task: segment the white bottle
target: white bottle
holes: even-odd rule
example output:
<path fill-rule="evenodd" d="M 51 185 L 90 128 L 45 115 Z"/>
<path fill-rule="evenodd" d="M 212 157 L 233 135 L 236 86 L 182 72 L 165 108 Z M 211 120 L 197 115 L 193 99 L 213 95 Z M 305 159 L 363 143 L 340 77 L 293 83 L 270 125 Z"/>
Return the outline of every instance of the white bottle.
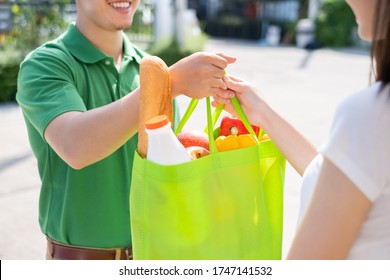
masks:
<path fill-rule="evenodd" d="M 172 130 L 170 121 L 166 115 L 159 115 L 150 119 L 145 123 L 146 131 L 148 135 L 148 146 L 147 159 L 156 163 L 163 165 L 172 165 L 190 161 L 191 159 L 190 155 L 175 135 Z"/>

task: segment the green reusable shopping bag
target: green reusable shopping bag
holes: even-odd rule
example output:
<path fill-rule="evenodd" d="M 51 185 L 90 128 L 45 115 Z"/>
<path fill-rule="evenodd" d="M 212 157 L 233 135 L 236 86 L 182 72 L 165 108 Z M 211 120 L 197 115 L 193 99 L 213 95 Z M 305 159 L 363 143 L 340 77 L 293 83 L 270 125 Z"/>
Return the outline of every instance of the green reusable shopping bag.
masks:
<path fill-rule="evenodd" d="M 217 152 L 213 135 L 213 120 L 209 98 L 207 98 L 207 123 L 210 142 L 210 155 L 185 163 L 169 166 L 159 165 L 141 158 L 137 153 L 134 160 L 130 204 L 132 241 L 134 259 L 182 259 L 186 260 L 259 259 L 281 259 L 283 224 L 283 190 L 285 167 L 285 159 L 270 139 L 255 146 L 224 152 Z M 193 100 L 178 127 L 179 131 L 190 116 L 197 102 Z M 255 135 L 241 109 L 240 117 L 250 132 Z"/>

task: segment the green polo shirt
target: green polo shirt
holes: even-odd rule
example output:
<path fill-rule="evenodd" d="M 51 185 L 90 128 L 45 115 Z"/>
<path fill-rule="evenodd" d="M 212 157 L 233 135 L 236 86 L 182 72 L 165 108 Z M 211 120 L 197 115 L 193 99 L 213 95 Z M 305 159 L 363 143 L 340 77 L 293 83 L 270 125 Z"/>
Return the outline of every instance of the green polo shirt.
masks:
<path fill-rule="evenodd" d="M 107 56 L 91 44 L 72 24 L 69 28 L 60 38 L 45 44 L 34 51 L 22 62 L 19 74 L 17 100 L 22 109 L 27 127 L 31 147 L 37 159 L 39 172 L 42 183 L 39 205 L 39 223 L 44 234 L 59 242 L 82 246 L 107 248 L 112 247 L 124 247 L 131 244 L 129 201 L 129 196 L 133 158 L 137 145 L 137 134 L 115 152 L 106 158 L 81 170 L 74 170 L 61 159 L 48 144 L 43 137 L 47 125 L 57 116 L 68 111 L 85 111 L 112 103 L 139 87 L 139 63 L 145 53 L 136 48 L 124 34 L 123 41 L 124 55 L 120 72 L 116 68 L 112 57 Z"/>

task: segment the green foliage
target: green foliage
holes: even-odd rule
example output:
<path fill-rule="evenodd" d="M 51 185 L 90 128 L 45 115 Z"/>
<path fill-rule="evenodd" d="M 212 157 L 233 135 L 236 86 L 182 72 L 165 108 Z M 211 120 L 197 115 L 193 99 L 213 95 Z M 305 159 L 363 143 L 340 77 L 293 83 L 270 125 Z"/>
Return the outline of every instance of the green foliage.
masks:
<path fill-rule="evenodd" d="M 17 77 L 19 69 L 19 60 L 15 56 L 7 55 L 5 54 L 0 61 L 0 103 L 5 102 L 14 101 L 16 92 L 17 84 Z"/>
<path fill-rule="evenodd" d="M 319 43 L 325 46 L 334 47 L 340 47 L 349 46 L 353 44 L 353 30 L 356 26 L 355 17 L 352 11 L 349 7 L 344 0 L 325 0 L 322 4 L 318 16 L 316 20 L 316 36 Z"/>
<path fill-rule="evenodd" d="M 151 48 L 148 52 L 152 55 L 158 56 L 159 57 L 163 60 L 164 60 L 167 65 L 170 66 L 175 63 L 179 60 L 189 55 L 193 52 L 180 48 L 179 46 L 175 40 L 171 40 L 169 44 L 163 46 L 163 47 L 159 46 L 155 46 Z"/>
<path fill-rule="evenodd" d="M 196 52 L 202 51 L 205 44 L 207 40 L 207 36 L 203 33 L 198 36 L 187 36 L 186 40 L 186 44 L 180 47 L 175 39 L 168 40 L 164 42 L 159 42 L 151 47 L 147 52 L 151 54 L 159 57 L 164 60 L 167 65 L 170 66 L 178 61 L 183 58 L 192 54 Z"/>
<path fill-rule="evenodd" d="M 66 23 L 63 18 L 63 15 L 65 4 L 69 3 L 69 0 L 61 0 L 39 1 L 20 1 L 12 6 L 13 20 L 14 25 L 11 34 L 10 47 L 19 50 L 22 56 L 26 55 L 29 52 L 37 47 L 44 42 L 58 36 L 66 27 Z"/>
<path fill-rule="evenodd" d="M 144 13 L 148 13 L 153 14 L 154 12 L 154 7 L 152 6 L 147 5 L 141 1 L 137 10 L 134 15 L 133 20 L 131 27 L 127 30 L 130 33 L 135 34 L 139 34 L 152 36 L 153 34 L 153 26 L 152 22 L 148 23 L 145 23 L 143 17 L 144 17 Z"/>
<path fill-rule="evenodd" d="M 64 31 L 66 27 L 66 23 L 63 19 L 63 13 L 65 5 L 71 1 L 67 0 L 52 0 L 40 1 L 42 0 L 28 1 L 18 1 L 17 4 L 12 5 L 13 21 L 13 28 L 11 32 L 3 36 L 3 50 L 1 50 L 0 69 L 0 102 L 14 101 L 17 89 L 17 78 L 19 69 L 19 65 L 21 61 L 26 54 L 46 41 L 54 38 Z"/>

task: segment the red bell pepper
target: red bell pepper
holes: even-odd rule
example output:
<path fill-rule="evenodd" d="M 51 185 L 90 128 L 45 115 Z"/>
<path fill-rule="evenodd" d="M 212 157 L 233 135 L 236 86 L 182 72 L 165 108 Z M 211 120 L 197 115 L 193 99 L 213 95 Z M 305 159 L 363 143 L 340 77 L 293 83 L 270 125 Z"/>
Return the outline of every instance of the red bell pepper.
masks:
<path fill-rule="evenodd" d="M 233 116 L 225 116 L 221 121 L 219 133 L 219 136 L 240 135 L 245 134 L 249 134 L 249 132 L 241 120 Z M 260 128 L 260 127 L 255 125 L 251 125 L 257 137 L 259 136 Z"/>

